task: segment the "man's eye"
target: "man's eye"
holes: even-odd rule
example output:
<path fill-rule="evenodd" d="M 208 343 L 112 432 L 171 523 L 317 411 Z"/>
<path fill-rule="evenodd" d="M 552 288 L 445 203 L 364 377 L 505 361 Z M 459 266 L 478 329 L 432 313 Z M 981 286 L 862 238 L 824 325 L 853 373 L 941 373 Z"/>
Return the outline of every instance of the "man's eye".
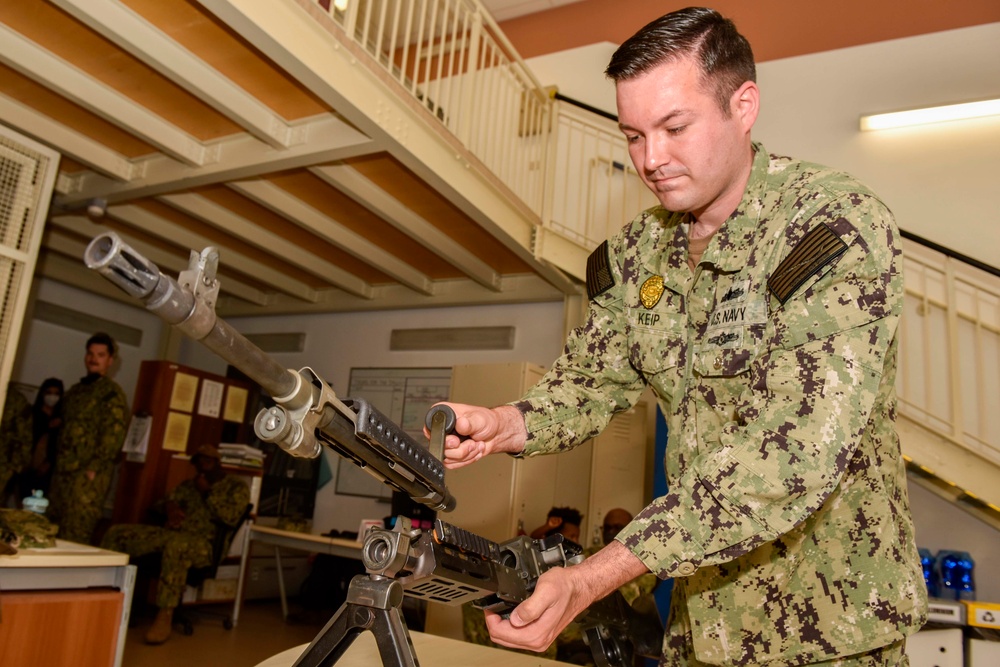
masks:
<path fill-rule="evenodd" d="M 626 139 L 629 144 L 633 144 L 638 142 L 640 140 L 640 136 L 638 135 L 626 135 Z"/>
<path fill-rule="evenodd" d="M 681 133 L 686 130 L 686 126 L 679 126 L 675 127 L 667 128 L 667 132 L 672 135 L 676 135 Z"/>

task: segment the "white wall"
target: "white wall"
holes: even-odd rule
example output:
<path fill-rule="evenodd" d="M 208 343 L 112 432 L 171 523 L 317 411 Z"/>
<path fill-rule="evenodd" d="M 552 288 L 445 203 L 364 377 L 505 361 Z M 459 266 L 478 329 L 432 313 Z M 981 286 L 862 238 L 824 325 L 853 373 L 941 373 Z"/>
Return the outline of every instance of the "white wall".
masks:
<path fill-rule="evenodd" d="M 1000 247 L 995 229 L 1000 213 L 1000 204 L 995 196 L 1000 170 L 1000 117 L 875 133 L 860 133 L 857 122 L 862 114 L 994 97 L 1000 94 L 1000 23 L 761 63 L 757 68 L 763 108 L 753 134 L 768 150 L 845 169 L 855 174 L 882 196 L 895 213 L 900 227 L 991 265 L 1000 267 Z M 602 73 L 615 45 L 599 44 L 527 60 L 543 85 L 556 84 L 563 94 L 615 113 L 614 89 Z"/>
<path fill-rule="evenodd" d="M 563 308 L 561 302 L 551 303 L 369 312 L 361 313 L 242 318 L 231 319 L 229 323 L 243 333 L 306 333 L 303 353 L 271 355 L 289 368 L 311 367 L 330 384 L 338 395 L 346 397 L 351 367 L 448 367 L 458 364 L 526 361 L 548 367 L 561 352 L 563 342 Z M 389 349 L 391 330 L 396 329 L 464 326 L 512 326 L 516 328 L 514 349 L 499 351 L 446 351 L 394 352 Z M 389 513 L 389 505 L 367 498 L 335 494 L 332 481 L 318 492 L 312 532 L 325 532 L 331 529 L 356 531 L 362 519 L 381 518 Z M 226 364 L 198 343 L 184 339 L 178 362 L 220 374 L 225 374 Z M 326 455 L 335 479 L 339 457 L 328 451 Z"/>
<path fill-rule="evenodd" d="M 80 290 L 62 283 L 41 279 L 32 285 L 32 297 L 21 333 L 11 381 L 37 386 L 47 377 L 56 377 L 63 380 L 66 390 L 85 375 L 84 358 L 86 341 L 93 332 L 84 332 L 30 318 L 30 307 L 37 299 L 93 316 L 125 324 L 143 331 L 141 344 L 136 346 L 119 343 L 119 358 L 108 374 L 123 387 L 131 406 L 141 360 L 157 358 L 163 328 L 159 318 L 140 307 L 133 307 Z"/>

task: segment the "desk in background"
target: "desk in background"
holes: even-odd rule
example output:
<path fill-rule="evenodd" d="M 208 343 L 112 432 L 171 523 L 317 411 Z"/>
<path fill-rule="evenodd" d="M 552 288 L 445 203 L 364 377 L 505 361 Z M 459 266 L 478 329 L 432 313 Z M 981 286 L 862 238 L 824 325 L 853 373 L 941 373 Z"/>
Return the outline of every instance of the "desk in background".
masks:
<path fill-rule="evenodd" d="M 121 665 L 135 579 L 135 567 L 130 565 L 128 555 L 57 539 L 56 547 L 45 549 L 25 549 L 12 556 L 0 556 L 0 602 L 2 617 L 0 624 L 0 664 L 38 664 Z M 64 628 L 62 620 L 70 624 Z"/>
<path fill-rule="evenodd" d="M 280 549 L 285 548 L 315 553 L 321 553 L 361 560 L 361 543 L 351 540 L 297 532 L 250 524 L 244 536 L 237 586 L 237 592 L 232 616 L 233 626 L 237 624 L 243 597 L 245 581 L 251 549 L 254 544 L 267 544 L 273 546 L 276 563 L 283 618 L 287 620 L 288 614 L 287 595 L 284 583 L 284 576 L 281 562 Z"/>

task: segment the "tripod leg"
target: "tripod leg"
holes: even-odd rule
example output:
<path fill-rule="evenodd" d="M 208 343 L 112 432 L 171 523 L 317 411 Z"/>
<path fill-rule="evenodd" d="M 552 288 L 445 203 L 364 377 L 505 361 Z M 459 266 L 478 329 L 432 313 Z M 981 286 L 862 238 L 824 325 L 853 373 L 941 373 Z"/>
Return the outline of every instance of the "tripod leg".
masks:
<path fill-rule="evenodd" d="M 368 630 L 373 632 L 384 667 L 418 667 L 413 646 L 400 609 L 402 601 L 402 586 L 393 580 L 360 575 L 351 580 L 347 600 L 295 663 L 292 667 L 332 667 L 361 633 Z"/>

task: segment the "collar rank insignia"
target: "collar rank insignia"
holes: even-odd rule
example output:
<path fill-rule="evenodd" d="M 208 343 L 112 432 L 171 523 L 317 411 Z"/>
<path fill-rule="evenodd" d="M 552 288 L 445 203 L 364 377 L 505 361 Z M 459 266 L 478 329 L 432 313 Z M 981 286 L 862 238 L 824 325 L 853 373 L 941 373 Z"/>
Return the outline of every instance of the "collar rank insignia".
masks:
<path fill-rule="evenodd" d="M 610 268 L 609 253 L 609 243 L 605 241 L 596 248 L 587 259 L 586 279 L 588 298 L 591 300 L 615 286 L 615 280 Z"/>
<path fill-rule="evenodd" d="M 778 300 L 783 305 L 800 286 L 830 262 L 845 252 L 848 246 L 838 235 L 825 224 L 819 224 L 809 231 L 780 263 L 768 279 L 767 284 L 769 290 Z"/>
<path fill-rule="evenodd" d="M 643 283 L 640 289 L 640 300 L 643 306 L 647 309 L 652 309 L 659 301 L 664 291 L 664 285 L 662 276 L 652 276 Z"/>

